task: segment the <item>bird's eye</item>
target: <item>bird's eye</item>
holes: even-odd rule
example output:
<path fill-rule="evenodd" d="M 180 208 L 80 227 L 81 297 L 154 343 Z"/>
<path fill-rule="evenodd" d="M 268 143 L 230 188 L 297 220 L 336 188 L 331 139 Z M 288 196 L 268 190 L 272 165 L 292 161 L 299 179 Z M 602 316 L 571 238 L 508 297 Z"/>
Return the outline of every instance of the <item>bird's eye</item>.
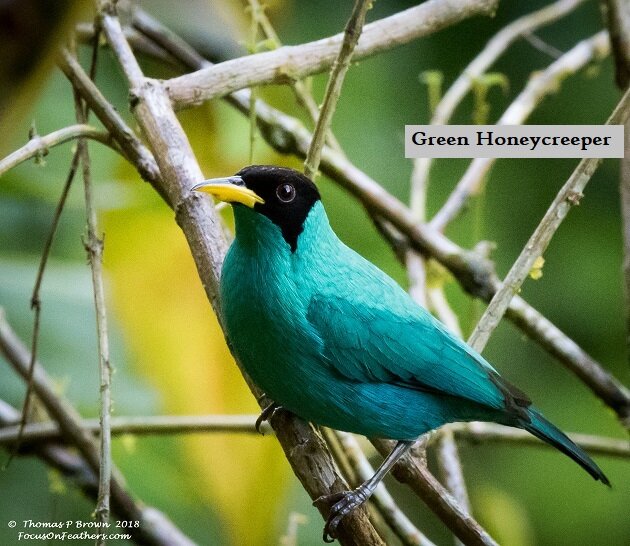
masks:
<path fill-rule="evenodd" d="M 296 191 L 294 186 L 290 184 L 282 184 L 277 187 L 276 192 L 277 197 L 281 202 L 288 203 L 294 200 L 296 195 Z"/>

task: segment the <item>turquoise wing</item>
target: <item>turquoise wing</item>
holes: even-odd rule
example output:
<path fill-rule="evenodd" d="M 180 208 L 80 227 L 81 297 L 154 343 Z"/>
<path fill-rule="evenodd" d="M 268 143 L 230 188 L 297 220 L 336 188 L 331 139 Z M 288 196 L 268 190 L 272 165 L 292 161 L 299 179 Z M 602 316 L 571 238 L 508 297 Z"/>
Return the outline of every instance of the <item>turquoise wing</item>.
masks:
<path fill-rule="evenodd" d="M 353 381 L 394 383 L 408 388 L 445 394 L 466 399 L 499 410 L 523 417 L 530 402 L 526 395 L 501 378 L 485 359 L 451 333 L 425 310 L 413 302 L 406 293 L 387 276 L 367 261 L 363 261 L 345 275 L 338 275 L 336 284 L 313 294 L 308 309 L 307 318 L 322 340 L 324 361 L 338 374 Z"/>

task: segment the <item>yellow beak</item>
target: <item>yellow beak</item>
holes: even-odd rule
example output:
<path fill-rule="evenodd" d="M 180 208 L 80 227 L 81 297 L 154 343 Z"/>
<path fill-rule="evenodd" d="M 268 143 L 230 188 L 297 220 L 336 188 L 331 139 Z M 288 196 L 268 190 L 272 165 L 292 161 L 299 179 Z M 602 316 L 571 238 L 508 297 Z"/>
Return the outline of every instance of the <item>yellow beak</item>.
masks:
<path fill-rule="evenodd" d="M 245 186 L 241 176 L 231 176 L 233 177 L 209 179 L 197 184 L 191 188 L 191 191 L 198 191 L 207 193 L 222 201 L 240 203 L 253 209 L 256 203 L 264 204 L 264 200 L 253 191 Z"/>

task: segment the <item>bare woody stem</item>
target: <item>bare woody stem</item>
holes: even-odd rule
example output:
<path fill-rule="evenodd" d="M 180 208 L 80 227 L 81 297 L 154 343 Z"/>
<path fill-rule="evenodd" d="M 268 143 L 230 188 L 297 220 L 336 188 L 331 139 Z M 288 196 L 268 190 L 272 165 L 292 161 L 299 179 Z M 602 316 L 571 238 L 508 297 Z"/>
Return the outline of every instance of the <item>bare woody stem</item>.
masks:
<path fill-rule="evenodd" d="M 188 107 L 215 98 L 224 96 L 240 89 L 270 83 L 283 83 L 326 71 L 333 64 L 343 40 L 343 33 L 317 41 L 297 46 L 285 46 L 273 51 L 261 53 L 221 63 L 194 73 L 174 78 L 165 82 L 174 105 L 179 108 Z M 499 0 L 428 0 L 420 5 L 367 25 L 356 48 L 354 59 L 358 60 L 404 44 L 457 23 L 471 16 L 493 14 Z"/>
<path fill-rule="evenodd" d="M 112 435 L 158 435 L 226 433 L 259 435 L 254 425 L 258 415 L 175 415 L 128 417 L 112 417 L 111 422 Z M 480 444 L 486 442 L 500 443 L 504 442 L 522 444 L 534 447 L 551 448 L 548 444 L 540 441 L 525 431 L 491 423 L 475 423 L 448 424 L 443 429 L 451 430 L 457 439 Z M 575 433 L 568 433 L 572 440 L 590 453 L 622 458 L 630 458 L 630 445 L 627 440 Z M 46 421 L 27 424 L 23 432 L 24 446 L 30 448 L 43 443 L 65 441 L 72 444 L 62 432 L 57 421 Z M 19 425 L 19 413 L 14 410 L 9 418 L 1 411 L 7 404 L 0 400 L 0 446 L 12 445 L 18 439 Z M 96 435 L 100 432 L 99 419 L 80 419 L 77 424 L 85 432 Z M 274 432 L 266 422 L 261 429 L 266 434 Z M 429 446 L 438 439 L 439 433 L 429 438 Z M 0 344 L 4 342 L 0 336 Z"/>
<path fill-rule="evenodd" d="M 97 330 L 99 383 L 100 401 L 100 424 L 101 428 L 100 443 L 99 478 L 97 502 L 95 513 L 98 522 L 105 525 L 109 521 L 110 509 L 112 464 L 111 441 L 111 370 L 109 350 L 109 342 L 102 267 L 104 241 L 98 235 L 97 213 L 94 205 L 89 152 L 85 138 L 79 138 L 77 152 L 81 160 L 83 176 L 87 229 L 87 239 L 84 243 L 91 269 Z M 75 95 L 77 121 L 84 124 L 87 120 L 86 111 L 78 94 Z M 103 545 L 106 541 L 100 536 L 96 544 Z"/>
<path fill-rule="evenodd" d="M 349 67 L 352 56 L 361 34 L 367 12 L 371 5 L 371 0 L 356 0 L 352 13 L 346 25 L 343 39 L 339 53 L 334 62 L 325 92 L 324 99 L 305 161 L 305 173 L 308 178 L 314 179 L 318 169 L 321 158 L 321 153 L 341 91 L 345 75 Z"/>
<path fill-rule="evenodd" d="M 302 80 L 294 80 L 289 83 L 299 104 L 302 105 L 315 125 L 319 116 L 319 108 L 309 89 Z M 247 0 L 259 25 L 267 39 L 271 41 L 273 45 L 273 49 L 277 49 L 282 45 L 279 37 L 265 13 L 265 7 L 257 0 Z M 330 129 L 326 135 L 326 142 L 337 151 L 341 151 L 341 147 Z"/>
<path fill-rule="evenodd" d="M 485 346 L 491 334 L 498 324 L 508 308 L 512 297 L 517 293 L 533 266 L 536 259 L 542 256 L 553 236 L 568 213 L 572 206 L 579 204 L 583 190 L 601 163 L 601 158 L 586 158 L 581 160 L 552 203 L 492 299 L 468 341 L 472 347 L 481 352 Z M 630 115 L 630 88 L 624 95 L 607 122 L 607 125 L 624 124 Z"/>
<path fill-rule="evenodd" d="M 456 423 L 448 425 L 444 428 L 450 430 L 458 441 L 466 441 L 472 444 L 497 443 L 511 443 L 536 447 L 555 449 L 554 447 L 540 440 L 523 430 L 492 423 L 482 422 L 472 422 L 470 423 Z M 569 433 L 570 438 L 578 445 L 590 453 L 596 455 L 604 455 L 613 457 L 624 458 L 630 457 L 630 444 L 626 439 L 608 438 L 576 433 Z"/>
<path fill-rule="evenodd" d="M 471 88 L 475 80 L 482 76 L 493 63 L 517 40 L 541 27 L 548 25 L 569 14 L 587 0 L 559 0 L 536 11 L 527 14 L 507 25 L 491 38 L 483 49 L 463 71 L 446 92 L 436 108 L 430 124 L 441 125 L 448 123 L 456 108 Z"/>
<path fill-rule="evenodd" d="M 107 146 L 120 153 L 118 149 L 114 144 L 111 137 L 108 133 L 96 129 L 88 125 L 82 124 L 78 124 L 63 128 L 43 136 L 35 135 L 29 139 L 28 143 L 13 152 L 0 161 L 0 176 L 18 165 L 35 157 L 40 157 L 46 155 L 51 148 L 75 139 L 82 138 L 88 138 L 99 142 Z"/>
<path fill-rule="evenodd" d="M 160 173 L 154 158 L 144 145 L 127 125 L 120 114 L 116 110 L 107 100 L 68 50 L 62 49 L 58 63 L 61 69 L 75 88 L 87 102 L 90 108 L 96 115 L 110 133 L 127 157 L 135 166 L 144 180 L 154 183 L 160 178 Z"/>
<path fill-rule="evenodd" d="M 31 308 L 34 312 L 30 354 L 29 371 L 25 396 L 22 409 L 17 442 L 15 444 L 8 461 L 7 467 L 20 445 L 20 437 L 29 418 L 30 408 L 33 389 L 33 377 L 35 364 L 37 360 L 40 330 L 41 308 L 40 292 L 46 268 L 61 216 L 79 164 L 79 154 L 77 150 L 73 156 L 68 174 L 66 178 L 62 192 L 55 210 L 47 238 L 41 255 L 38 269 L 31 297 Z"/>

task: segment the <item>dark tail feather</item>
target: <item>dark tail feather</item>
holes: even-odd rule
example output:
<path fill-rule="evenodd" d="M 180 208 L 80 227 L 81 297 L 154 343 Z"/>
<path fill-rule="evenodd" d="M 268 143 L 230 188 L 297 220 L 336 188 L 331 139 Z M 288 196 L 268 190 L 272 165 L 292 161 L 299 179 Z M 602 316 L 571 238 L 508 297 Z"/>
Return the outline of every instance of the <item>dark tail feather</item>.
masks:
<path fill-rule="evenodd" d="M 529 407 L 528 413 L 531 419 L 531 423 L 522 423 L 522 427 L 533 435 L 555 447 L 575 461 L 581 466 L 595 479 L 600 481 L 609 486 L 611 485 L 608 479 L 594 461 L 578 446 L 572 441 L 560 430 L 542 416 L 536 409 Z"/>

